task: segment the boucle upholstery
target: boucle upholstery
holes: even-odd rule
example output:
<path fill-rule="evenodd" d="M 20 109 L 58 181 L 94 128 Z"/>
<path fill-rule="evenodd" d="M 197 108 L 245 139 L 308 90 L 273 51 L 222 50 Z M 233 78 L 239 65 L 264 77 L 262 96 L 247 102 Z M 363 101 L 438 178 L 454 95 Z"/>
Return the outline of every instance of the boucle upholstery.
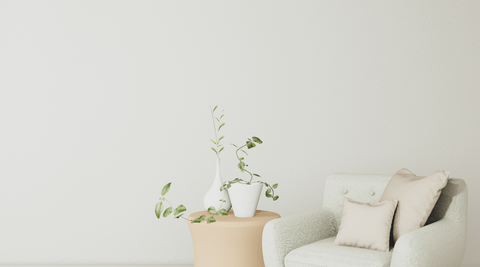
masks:
<path fill-rule="evenodd" d="M 328 210 L 320 210 L 320 211 L 292 216 L 283 218 L 281 220 L 277 219 L 268 222 L 264 228 L 262 240 L 263 244 L 263 254 L 265 266 L 279 267 L 284 265 L 284 258 L 289 252 L 297 248 L 311 243 L 316 241 L 335 236 L 337 231 L 337 227 L 333 213 Z"/>
<path fill-rule="evenodd" d="M 299 267 L 322 266 L 344 266 L 367 267 L 389 267 L 392 256 L 392 249 L 388 252 L 383 252 L 376 250 L 353 247 L 347 247 L 334 245 L 334 241 L 335 237 L 332 237 L 311 243 L 296 249 L 287 254 L 285 261 L 285 267 Z M 321 262 L 321 266 L 317 264 Z"/>
<path fill-rule="evenodd" d="M 328 176 L 325 187 L 322 210 L 311 213 L 291 216 L 270 221 L 266 224 L 263 234 L 263 253 L 266 267 L 295 267 L 299 266 L 318 267 L 374 266 L 409 267 L 449 267 L 460 266 L 464 254 L 466 237 L 467 201 L 467 186 L 463 180 L 450 178 L 425 226 L 406 234 L 399 238 L 391 252 L 384 252 L 372 251 L 382 256 L 375 257 L 375 253 L 363 249 L 331 245 L 328 238 L 334 237 L 338 231 L 343 207 L 343 198 L 347 196 L 355 201 L 367 203 L 378 202 L 391 177 L 387 175 L 372 175 L 336 173 Z M 368 257 L 374 257 L 369 265 L 362 265 Z M 391 255 L 391 263 L 388 265 L 388 259 Z M 354 248 L 355 253 L 348 252 Z M 325 260 L 329 255 L 329 261 Z M 356 265 L 351 264 L 358 261 Z"/>

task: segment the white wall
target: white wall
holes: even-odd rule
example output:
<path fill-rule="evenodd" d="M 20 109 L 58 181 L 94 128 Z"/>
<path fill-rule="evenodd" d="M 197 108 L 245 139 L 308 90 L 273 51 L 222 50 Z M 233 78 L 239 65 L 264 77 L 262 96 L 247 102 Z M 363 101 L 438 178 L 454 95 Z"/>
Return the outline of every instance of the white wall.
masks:
<path fill-rule="evenodd" d="M 0 8 L 0 264 L 54 263 L 59 264 L 192 264 L 193 250 L 186 222 L 172 219 L 156 220 L 154 207 L 164 183 L 173 182 L 169 198 L 176 204 L 182 203 L 191 211 L 202 210 L 202 198 L 213 180 L 215 157 L 208 143 L 213 134 L 208 106 L 218 104 L 226 110 L 225 143 L 241 143 L 249 136 L 258 135 L 265 143 L 251 151 L 249 161 L 252 170 L 263 175 L 268 182 L 278 182 L 280 199 L 275 203 L 263 198 L 258 208 L 275 211 L 284 216 L 310 211 L 320 205 L 325 178 L 331 172 L 347 172 L 392 174 L 404 166 L 419 175 L 427 175 L 438 169 L 451 170 L 451 176 L 465 179 L 469 187 L 469 234 L 464 264 L 480 264 L 479 248 L 480 156 L 480 5 L 478 1 L 85 1 L 2 1 Z M 222 175 L 227 179 L 238 177 L 233 149 L 229 146 L 222 154 Z"/>

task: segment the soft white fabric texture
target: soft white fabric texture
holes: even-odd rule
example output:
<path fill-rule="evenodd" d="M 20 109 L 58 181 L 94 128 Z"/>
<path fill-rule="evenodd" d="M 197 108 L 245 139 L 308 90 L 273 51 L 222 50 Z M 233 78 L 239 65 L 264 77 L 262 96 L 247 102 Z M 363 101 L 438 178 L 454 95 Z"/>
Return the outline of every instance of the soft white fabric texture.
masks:
<path fill-rule="evenodd" d="M 372 203 L 379 202 L 382 195 L 392 175 L 381 175 L 359 174 L 336 173 L 331 175 L 327 178 L 323 194 L 323 200 L 322 207 L 332 211 L 335 215 L 337 226 L 340 225 L 343 207 L 343 200 L 345 196 L 356 201 L 364 203 Z"/>
<path fill-rule="evenodd" d="M 442 189 L 446 186 L 450 171 L 437 171 L 428 176 L 417 176 L 407 169 L 404 168 L 395 173 L 389 182 L 380 200 L 381 201 L 392 199 L 398 200 L 399 202 L 393 224 L 393 239 L 396 242 L 400 236 L 424 226 L 440 195 Z"/>
<path fill-rule="evenodd" d="M 450 178 L 446 186 L 443 190 L 425 226 L 406 234 L 399 238 L 394 247 L 391 265 L 393 267 L 457 267 L 461 266 L 466 244 L 467 228 L 467 211 L 468 195 L 467 186 L 464 180 Z"/>
<path fill-rule="evenodd" d="M 330 266 L 345 266 L 368 267 L 389 267 L 393 251 L 383 252 L 375 250 L 352 247 L 344 247 L 335 245 L 334 242 L 335 237 L 331 237 L 305 245 L 290 252 L 285 259 L 285 267 Z M 319 261 L 323 264 L 318 265 Z"/>
<path fill-rule="evenodd" d="M 388 200 L 372 203 L 362 203 L 354 201 L 349 198 L 344 199 L 341 223 L 336 237 L 334 243 L 336 245 L 351 246 L 361 248 L 372 249 L 387 252 L 389 251 L 390 232 L 393 218 L 398 201 L 394 200 Z"/>
<path fill-rule="evenodd" d="M 263 230 L 262 245 L 264 261 L 267 266 L 284 266 L 284 258 L 289 252 L 304 245 L 336 235 L 337 230 L 335 218 L 333 212 L 326 210 L 317 211 L 305 214 L 301 214 L 269 221 Z"/>
<path fill-rule="evenodd" d="M 323 208 L 319 211 L 311 214 L 290 216 L 270 221 L 265 226 L 263 236 L 263 254 L 266 267 L 285 267 L 284 261 L 286 256 L 295 249 L 326 238 L 335 236 L 340 222 L 343 204 L 343 198 L 346 196 L 356 201 L 367 203 L 378 202 L 391 176 L 385 175 L 372 175 L 336 173 L 327 177 L 323 199 Z M 398 239 L 394 247 L 390 267 L 459 267 L 463 258 L 466 239 L 467 203 L 468 199 L 466 183 L 462 180 L 450 178 L 446 186 L 443 190 L 425 226 L 406 234 Z M 295 257 L 296 265 L 288 266 L 331 267 L 374 266 L 376 265 L 357 265 L 349 263 L 348 252 L 342 256 L 336 256 L 327 262 L 319 259 L 326 256 L 319 250 L 317 256 L 307 257 Z M 378 253 L 392 253 L 350 247 L 336 246 L 340 250 L 356 249 Z M 374 264 L 383 260 L 377 259 L 370 261 Z M 352 255 L 350 260 L 354 261 L 358 259 Z M 323 246 L 321 242 L 318 246 Z"/>

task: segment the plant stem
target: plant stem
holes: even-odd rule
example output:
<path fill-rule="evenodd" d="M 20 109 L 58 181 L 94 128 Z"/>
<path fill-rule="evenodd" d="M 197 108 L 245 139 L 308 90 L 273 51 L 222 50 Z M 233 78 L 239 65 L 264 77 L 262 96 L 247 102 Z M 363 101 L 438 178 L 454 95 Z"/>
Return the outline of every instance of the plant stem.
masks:
<path fill-rule="evenodd" d="M 226 190 L 224 190 L 224 191 L 221 203 L 218 209 L 216 209 L 216 212 L 219 212 L 224 202 L 223 202 L 225 199 Z"/>
<path fill-rule="evenodd" d="M 236 153 L 237 159 L 241 161 L 239 155 L 238 156 L 238 151 L 242 149 L 243 147 L 248 146 L 246 144 L 240 147 L 238 147 L 238 150 L 237 148 Z"/>
<path fill-rule="evenodd" d="M 213 114 L 213 110 L 210 108 L 213 124 L 215 135 L 215 141 L 218 143 L 217 128 L 216 129 L 215 119 Z M 217 153 L 217 158 L 219 158 L 218 148 L 218 144 L 217 145 L 216 143 L 217 148 L 216 155 Z"/>
<path fill-rule="evenodd" d="M 173 207 L 171 203 L 165 198 L 165 201 L 169 203 L 167 204 L 171 205 L 169 206 L 172 207 L 173 210 Z M 182 218 L 188 221 L 192 221 L 190 220 L 189 220 L 186 218 L 182 216 L 179 218 Z"/>
<path fill-rule="evenodd" d="M 269 186 L 269 188 L 270 188 L 272 192 L 272 196 L 275 196 L 275 191 L 273 187 L 274 186 Z"/>
<path fill-rule="evenodd" d="M 244 147 L 248 145 L 246 144 L 242 146 L 237 149 L 236 152 L 237 159 L 241 162 L 242 162 L 242 161 L 239 156 L 238 153 L 238 151 L 242 149 Z M 247 183 L 251 183 L 251 182 L 253 178 L 253 174 L 250 172 L 244 167 L 243 170 L 250 174 L 250 177 L 251 175 L 249 182 Z"/>
<path fill-rule="evenodd" d="M 253 174 L 247 170 L 245 169 L 246 172 L 250 174 L 251 177 L 248 183 L 250 184 L 253 178 Z"/>
<path fill-rule="evenodd" d="M 165 198 L 165 201 L 169 203 L 167 204 L 171 205 L 169 206 L 172 207 L 173 210 L 173 207 L 169 201 Z"/>

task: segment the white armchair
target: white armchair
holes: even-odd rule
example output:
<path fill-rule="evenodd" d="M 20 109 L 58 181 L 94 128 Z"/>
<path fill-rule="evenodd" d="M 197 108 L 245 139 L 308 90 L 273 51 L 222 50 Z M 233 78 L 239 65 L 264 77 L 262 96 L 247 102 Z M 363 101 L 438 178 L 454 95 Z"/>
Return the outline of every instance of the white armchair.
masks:
<path fill-rule="evenodd" d="M 447 185 L 443 190 L 425 226 L 400 237 L 388 253 L 369 249 L 333 245 L 337 233 L 341 218 L 343 206 L 343 198 L 348 197 L 356 201 L 367 203 L 378 202 L 391 177 L 387 175 L 374 175 L 335 173 L 328 177 L 325 186 L 322 209 L 312 213 L 292 216 L 273 220 L 267 223 L 263 232 L 263 254 L 266 267 L 389 267 L 449 267 L 460 266 L 463 258 L 466 241 L 467 207 L 467 186 L 463 180 L 450 178 Z"/>

